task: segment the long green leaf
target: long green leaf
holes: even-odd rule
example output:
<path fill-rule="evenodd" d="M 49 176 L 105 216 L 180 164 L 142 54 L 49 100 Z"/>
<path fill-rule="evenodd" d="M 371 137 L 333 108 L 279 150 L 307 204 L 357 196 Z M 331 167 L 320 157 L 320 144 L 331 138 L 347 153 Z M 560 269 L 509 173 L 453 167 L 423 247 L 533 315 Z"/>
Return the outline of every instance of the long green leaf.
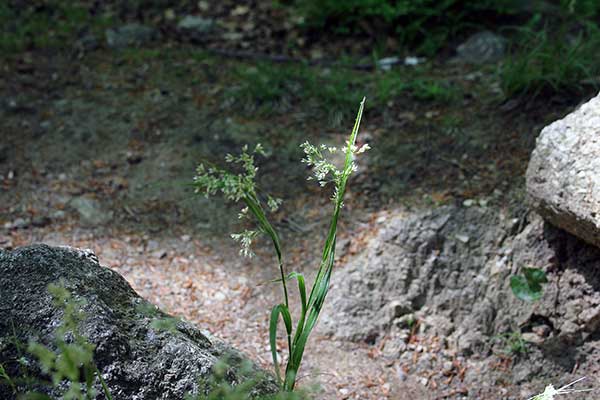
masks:
<path fill-rule="evenodd" d="M 270 345 L 275 371 L 279 382 L 281 385 L 281 377 L 280 373 L 279 364 L 277 360 L 277 345 L 276 341 L 277 337 L 277 329 L 278 325 L 279 315 L 281 315 L 285 326 L 289 343 L 292 330 L 292 323 L 291 316 L 289 312 L 288 307 L 284 304 L 277 304 L 272 310 L 271 314 L 269 330 L 270 334 Z"/>
<path fill-rule="evenodd" d="M 292 272 L 289 277 L 292 278 L 296 278 L 298 282 L 298 289 L 300 294 L 301 300 L 301 313 L 300 318 L 297 324 L 296 331 L 292 344 L 292 349 L 295 345 L 295 344 L 303 330 L 307 309 L 307 299 L 305 281 L 303 274 Z"/>
<path fill-rule="evenodd" d="M 107 400 L 113 400 L 112 397 L 111 393 L 108 387 L 101 374 L 101 373 L 97 367 L 98 366 L 94 366 L 95 370 L 95 372 L 97 375 L 101 384 L 104 394 Z"/>
<path fill-rule="evenodd" d="M 301 299 L 302 311 L 303 314 L 306 310 L 307 304 L 307 299 L 305 281 L 303 274 L 295 272 L 293 272 L 288 275 L 288 279 L 292 279 L 296 278 L 298 283 L 298 288 Z"/>

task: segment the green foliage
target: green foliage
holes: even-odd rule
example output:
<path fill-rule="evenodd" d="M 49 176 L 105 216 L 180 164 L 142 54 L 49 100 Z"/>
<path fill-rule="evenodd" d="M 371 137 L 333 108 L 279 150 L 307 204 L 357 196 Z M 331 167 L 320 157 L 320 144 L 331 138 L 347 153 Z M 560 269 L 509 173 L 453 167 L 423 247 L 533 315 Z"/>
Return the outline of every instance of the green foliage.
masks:
<path fill-rule="evenodd" d="M 72 298 L 70 294 L 65 288 L 54 285 L 49 285 L 48 289 L 53 296 L 55 305 L 63 310 L 63 321 L 56 331 L 54 343 L 56 350 L 51 349 L 35 341 L 31 341 L 28 346 L 28 351 L 37 358 L 44 373 L 51 376 L 54 387 L 58 387 L 61 382 L 69 382 L 68 389 L 61 397 L 66 400 L 96 399 L 96 392 L 93 385 L 97 376 L 100 381 L 105 395 L 108 400 L 113 400 L 93 360 L 95 346 L 79 333 L 78 327 L 84 316 L 81 308 L 84 303 Z M 39 398 L 40 394 L 28 393 L 29 398 Z"/>
<path fill-rule="evenodd" d="M 600 65 L 597 61 L 597 55 L 600 51 L 600 30 L 595 24 L 588 24 L 583 31 L 576 36 L 570 35 L 564 26 L 558 33 L 551 34 L 548 27 L 538 29 L 527 27 L 519 30 L 515 42 L 521 44 L 513 51 L 511 56 L 501 67 L 500 72 L 501 84 L 504 94 L 508 97 L 527 95 L 531 97 L 535 97 L 541 94 L 566 93 L 579 93 L 586 87 L 598 87 L 597 77 L 600 72 Z"/>
<path fill-rule="evenodd" d="M 501 340 L 505 348 L 504 352 L 509 355 L 517 355 L 526 354 L 528 351 L 527 344 L 524 340 L 520 331 L 515 331 L 496 336 L 496 338 Z"/>
<path fill-rule="evenodd" d="M 408 80 L 405 76 L 392 72 L 388 72 L 375 77 L 374 80 L 374 87 L 375 102 L 380 106 L 384 105 L 389 101 L 397 97 L 409 95 L 416 100 L 446 103 L 456 100 L 461 96 L 461 91 L 457 88 L 441 80 L 432 78 L 414 77 Z"/>
<path fill-rule="evenodd" d="M 593 0 L 566 0 L 525 2 L 518 0 L 480 0 L 476 1 L 458 0 L 296 0 L 294 4 L 297 12 L 301 15 L 307 28 L 326 29 L 333 27 L 335 34 L 366 34 L 383 37 L 394 35 L 404 44 L 422 53 L 431 55 L 435 53 L 450 40 L 464 35 L 472 30 L 497 29 L 521 23 L 531 17 L 538 16 L 551 21 L 553 25 L 547 28 L 551 31 L 556 30 L 556 21 L 597 22 L 590 20 L 600 15 L 600 2 Z M 527 42 L 519 40 L 522 44 Z"/>
<path fill-rule="evenodd" d="M 280 391 L 279 393 L 259 396 L 255 394 L 256 390 L 262 379 L 266 377 L 256 373 L 249 362 L 243 363 L 237 373 L 243 376 L 253 376 L 255 377 L 234 385 L 229 382 L 228 377 L 230 366 L 227 360 L 219 360 L 213 367 L 210 378 L 203 382 L 202 392 L 209 393 L 197 396 L 187 396 L 186 400 L 248 400 L 252 399 L 261 400 L 305 400 L 309 398 L 308 393 L 302 392 L 288 392 Z"/>
<path fill-rule="evenodd" d="M 432 54 L 450 38 L 476 24 L 480 25 L 482 16 L 500 17 L 517 13 L 520 9 L 518 0 L 481 0 L 477 1 L 457 0 L 312 0 L 296 0 L 296 6 L 299 12 L 305 19 L 307 26 L 321 29 L 330 26 L 335 26 L 336 32 L 342 34 L 373 31 L 385 34 L 396 34 L 403 43 L 417 46 L 422 53 Z"/>
<path fill-rule="evenodd" d="M 535 268 L 523 268 L 523 275 L 519 275 L 511 276 L 510 283 L 511 289 L 514 295 L 521 300 L 531 302 L 539 300 L 543 294 L 543 289 L 542 284 L 547 283 L 547 278 L 545 273 L 543 270 Z"/>
<path fill-rule="evenodd" d="M 433 79 L 414 79 L 409 86 L 412 94 L 415 99 L 426 101 L 431 101 L 443 103 L 448 103 L 458 98 L 461 94 L 459 90 L 441 81 Z"/>
<path fill-rule="evenodd" d="M 304 65 L 285 65 L 269 63 L 261 63 L 257 65 L 237 67 L 234 73 L 233 82 L 225 92 L 225 101 L 244 107 L 249 113 L 285 113 L 298 104 L 303 104 L 320 117 L 327 117 L 329 122 L 337 127 L 344 118 L 351 117 L 348 110 L 361 100 L 357 95 L 345 95 L 345 93 L 363 92 L 372 94 L 370 108 L 383 109 L 388 102 L 410 98 L 419 101 L 425 101 L 446 104 L 460 99 L 462 95 L 461 88 L 445 80 L 426 75 L 430 72 L 424 67 L 406 69 L 402 67 L 392 71 L 371 73 L 353 70 L 339 66 L 326 68 Z"/>
<path fill-rule="evenodd" d="M 29 4 L 14 0 L 0 1 L 0 24 L 2 28 L 0 35 L 0 51 L 9 53 L 21 51 L 28 48 L 42 48 L 56 46 L 71 40 L 81 29 L 90 28 L 97 30 L 104 28 L 111 22 L 109 17 L 101 16 L 91 16 L 85 2 L 65 0 L 48 0 L 41 2 L 33 2 Z"/>
<path fill-rule="evenodd" d="M 592 18 L 600 14 L 600 3 L 596 0 L 560 0 L 560 9 L 567 12 L 569 14 L 574 15 L 579 18 Z"/>
<path fill-rule="evenodd" d="M 322 186 L 333 182 L 334 190 L 332 198 L 334 205 L 333 213 L 320 264 L 315 280 L 308 296 L 304 276 L 298 273 L 287 274 L 284 267 L 282 251 L 279 236 L 268 220 L 261 200 L 257 193 L 254 180 L 257 169 L 254 165 L 254 156 L 261 148 L 257 146 L 250 155 L 246 145 L 240 156 L 226 155 L 226 162 L 241 165 L 241 172 L 235 173 L 211 166 L 199 165 L 194 182 L 197 193 L 203 193 L 209 196 L 220 192 L 227 200 L 236 202 L 241 201 L 246 205 L 240 215 L 243 219 L 251 214 L 255 218 L 256 229 L 233 237 L 242 241 L 242 253 L 247 254 L 252 239 L 260 233 L 265 234 L 272 241 L 278 262 L 284 302 L 273 307 L 269 327 L 270 334 L 269 338 L 275 371 L 283 391 L 289 392 L 293 391 L 307 341 L 317 321 L 329 289 L 329 282 L 334 266 L 337 225 L 343 203 L 343 199 L 348 179 L 356 167 L 354 160 L 356 155 L 367 150 L 368 146 L 357 148 L 355 144 L 364 107 L 363 99 L 345 150 L 344 166 L 339 170 L 325 157 L 326 153 L 337 152 L 336 148 L 325 146 L 314 146 L 307 142 L 302 145 L 305 155 L 303 162 L 313 169 L 315 179 Z M 276 345 L 279 317 L 283 319 L 288 344 L 288 360 L 283 379 L 279 367 Z M 301 301 L 301 313 L 294 332 L 293 321 L 289 304 L 287 281 L 296 279 Z M 267 203 L 276 206 L 271 199 Z"/>
<path fill-rule="evenodd" d="M 303 65 L 286 65 L 267 63 L 260 63 L 256 65 L 238 67 L 233 74 L 238 83 L 230 88 L 227 92 L 228 96 L 247 107 L 252 113 L 256 109 L 261 111 L 281 108 L 285 111 L 298 102 L 307 103 L 313 102 L 317 108 L 327 109 L 331 115 L 345 111 L 361 100 L 357 95 L 344 95 L 344 93 L 354 93 L 353 89 L 355 76 L 351 71 L 340 69 L 335 70 L 314 68 Z"/>
<path fill-rule="evenodd" d="M 9 376 L 4 367 L 1 363 L 0 366 L 0 382 L 5 382 L 11 389 L 14 395 L 18 392 L 17 391 L 15 383 L 11 377 Z"/>
<path fill-rule="evenodd" d="M 219 360 L 214 366 L 209 380 L 205 383 L 205 387 L 204 389 L 209 395 L 199 397 L 200 399 L 211 400 L 241 400 L 248 399 L 253 388 L 257 383 L 257 381 L 248 380 L 237 385 L 231 385 L 226 378 L 229 366 L 225 361 Z M 245 368 L 250 368 L 249 366 L 245 366 Z"/>

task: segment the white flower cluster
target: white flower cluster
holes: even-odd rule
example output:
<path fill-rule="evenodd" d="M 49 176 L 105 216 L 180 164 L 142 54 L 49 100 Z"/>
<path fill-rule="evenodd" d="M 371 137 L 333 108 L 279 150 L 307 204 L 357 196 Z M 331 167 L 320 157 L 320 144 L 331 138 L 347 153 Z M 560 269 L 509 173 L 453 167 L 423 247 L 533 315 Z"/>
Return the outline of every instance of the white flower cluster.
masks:
<path fill-rule="evenodd" d="M 235 234 L 231 234 L 232 239 L 240 243 L 241 245 L 240 254 L 245 257 L 251 258 L 254 254 L 251 249 L 252 241 L 261 233 L 257 230 L 246 230 L 242 232 Z"/>
<path fill-rule="evenodd" d="M 242 153 L 238 156 L 227 154 L 225 158 L 225 162 L 242 165 L 243 173 L 236 174 L 214 167 L 207 167 L 203 164 L 198 165 L 194 179 L 195 191 L 198 193 L 204 191 L 207 197 L 215 194 L 220 190 L 226 199 L 232 201 L 238 201 L 247 195 L 255 193 L 255 185 L 254 180 L 258 169 L 254 164 L 254 154 L 266 155 L 264 148 L 261 144 L 257 144 L 251 154 L 248 150 L 247 144 L 242 149 Z"/>
<path fill-rule="evenodd" d="M 258 169 L 254 164 L 254 155 L 258 154 L 266 156 L 266 152 L 261 144 L 257 144 L 251 153 L 245 144 L 239 157 L 227 153 L 225 159 L 227 163 L 240 165 L 242 171 L 238 174 L 215 167 L 206 167 L 201 163 L 197 168 L 194 183 L 196 193 L 204 192 L 207 197 L 221 192 L 226 200 L 237 202 L 243 200 L 247 205 L 254 204 L 263 212 L 261 203 L 257 194 L 257 190 L 254 182 Z M 254 254 L 250 249 L 253 241 L 263 230 L 248 230 L 230 236 L 241 244 L 240 254 L 250 257 Z M 276 212 L 283 200 L 266 195 L 266 205 L 272 212 Z M 246 205 L 238 215 L 239 220 L 249 217 L 250 209 Z"/>
<path fill-rule="evenodd" d="M 276 212 L 279 208 L 283 201 L 281 198 L 275 198 L 269 195 L 268 197 L 267 195 L 267 204 L 271 212 Z"/>
<path fill-rule="evenodd" d="M 367 143 L 359 147 L 353 144 L 346 142 L 346 148 L 350 149 L 350 154 L 346 155 L 353 158 L 345 170 L 341 171 L 331 162 L 324 156 L 324 152 L 334 153 L 338 151 L 337 147 L 332 147 L 322 144 L 318 147 L 311 144 L 307 141 L 300 146 L 304 150 L 305 156 L 301 161 L 313 169 L 314 178 L 310 175 L 307 180 L 316 179 L 322 187 L 332 181 L 335 185 L 335 191 L 332 199 L 336 201 L 339 187 L 343 179 L 347 179 L 350 174 L 356 171 L 357 167 L 354 161 L 354 156 L 365 152 L 371 148 Z"/>
<path fill-rule="evenodd" d="M 341 175 L 341 171 L 338 170 L 333 163 L 332 163 L 324 157 L 323 152 L 327 151 L 330 153 L 335 153 L 338 149 L 334 147 L 329 147 L 323 144 L 318 147 L 313 145 L 307 141 L 300 145 L 306 156 L 300 161 L 313 169 L 314 178 L 317 180 L 322 187 L 331 181 L 337 182 Z M 309 175 L 308 180 L 314 179 Z"/>

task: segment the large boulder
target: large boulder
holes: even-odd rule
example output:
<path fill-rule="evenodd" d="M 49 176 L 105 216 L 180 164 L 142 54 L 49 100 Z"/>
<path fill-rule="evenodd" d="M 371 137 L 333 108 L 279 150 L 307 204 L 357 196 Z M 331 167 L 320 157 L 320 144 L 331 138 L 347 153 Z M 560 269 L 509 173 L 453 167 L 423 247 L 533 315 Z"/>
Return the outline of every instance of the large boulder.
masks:
<path fill-rule="evenodd" d="M 527 170 L 527 190 L 538 212 L 551 223 L 573 234 L 590 243 L 600 247 L 600 94 L 572 113 L 544 128 L 539 136 Z"/>
<path fill-rule="evenodd" d="M 27 344 L 31 339 L 52 348 L 56 329 L 61 324 L 63 311 L 55 306 L 47 289 L 50 283 L 63 285 L 75 299 L 82 300 L 85 319 L 81 322 L 80 331 L 95 346 L 94 359 L 114 399 L 183 399 L 187 393 L 198 394 L 206 386 L 200 382 L 211 374 L 211 369 L 217 360 L 225 359 L 233 365 L 227 375 L 232 384 L 257 376 L 258 370 L 254 366 L 249 370 L 240 367 L 245 358 L 222 342 L 187 322 L 173 319 L 142 299 L 119 274 L 100 265 L 92 252 L 65 247 L 51 247 L 44 245 L 34 245 L 10 251 L 0 251 L 0 360 L 10 376 L 21 376 L 23 372 L 15 360 L 24 357 L 29 360 L 24 364 L 30 366 L 28 373 L 37 378 L 42 377 L 34 361 L 16 343 Z M 272 379 L 265 375 L 255 389 L 255 393 L 269 393 L 277 390 Z M 0 385 L 0 399 L 10 399 L 12 395 L 9 387 Z M 171 321 L 170 329 L 160 329 L 156 321 Z M 49 391 L 52 397 L 59 398 L 59 392 Z"/>
<path fill-rule="evenodd" d="M 321 332 L 340 338 L 377 344 L 391 363 L 399 363 L 403 371 L 425 377 L 432 387 L 447 388 L 449 379 L 456 391 L 469 389 L 468 398 L 491 398 L 498 392 L 497 382 L 504 381 L 516 385 L 529 384 L 533 393 L 551 382 L 568 380 L 575 367 L 579 376 L 593 374 L 600 359 L 600 343 L 598 335 L 600 324 L 600 250 L 555 227 L 545 224 L 540 216 L 518 205 L 511 211 L 492 208 L 447 206 L 433 210 L 408 213 L 403 211 L 385 223 L 363 252 L 332 277 L 333 283 L 321 324 Z M 545 285 L 543 298 L 534 304 L 521 301 L 512 294 L 509 285 L 511 275 L 520 274 L 523 267 L 542 268 L 547 274 L 549 283 Z M 509 370 L 498 368 L 508 357 L 512 362 Z M 504 398 L 528 398 L 518 391 Z M 505 355 L 507 347 L 513 353 Z"/>

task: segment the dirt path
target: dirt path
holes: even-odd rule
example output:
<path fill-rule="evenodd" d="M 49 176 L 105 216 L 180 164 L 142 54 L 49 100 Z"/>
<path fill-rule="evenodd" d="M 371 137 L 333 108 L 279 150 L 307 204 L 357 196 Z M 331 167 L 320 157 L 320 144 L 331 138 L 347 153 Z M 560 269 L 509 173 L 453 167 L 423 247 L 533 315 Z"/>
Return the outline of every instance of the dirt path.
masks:
<path fill-rule="evenodd" d="M 94 250 L 103 264 L 121 273 L 138 293 L 171 314 L 190 320 L 230 343 L 256 360 L 265 368 L 271 369 L 271 359 L 268 341 L 268 320 L 270 307 L 278 301 L 280 294 L 277 286 L 271 284 L 255 285 L 273 278 L 273 270 L 260 265 L 270 257 L 262 257 L 249 261 L 232 256 L 238 250 L 225 243 L 214 243 L 210 245 L 185 233 L 177 237 L 141 236 L 116 228 L 104 230 L 82 229 L 65 225 L 27 229 L 15 231 L 1 237 L 4 242 L 8 241 L 15 247 L 41 241 L 51 245 L 69 245 Z M 411 381 L 401 381 L 396 370 L 382 365 L 377 349 L 366 345 L 337 342 L 316 334 L 308 346 L 300 380 L 302 386 L 309 388 L 317 387 L 320 399 L 380 399 L 397 398 L 398 394 L 411 390 L 423 398 L 424 388 Z"/>

